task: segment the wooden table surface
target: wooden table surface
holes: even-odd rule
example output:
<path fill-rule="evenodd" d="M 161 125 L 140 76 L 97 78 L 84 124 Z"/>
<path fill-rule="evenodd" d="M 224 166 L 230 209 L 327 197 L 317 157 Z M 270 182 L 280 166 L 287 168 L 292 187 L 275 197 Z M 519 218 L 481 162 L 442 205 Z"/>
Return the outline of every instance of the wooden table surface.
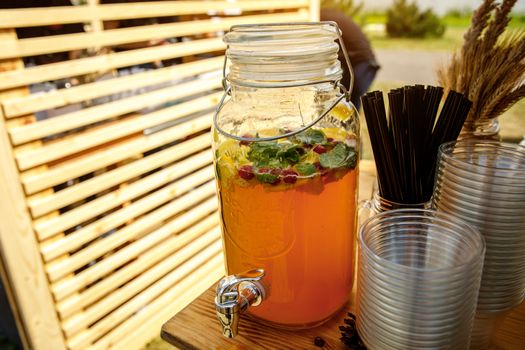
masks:
<path fill-rule="evenodd" d="M 330 320 L 326 323 L 316 328 L 306 330 L 290 331 L 276 329 L 259 323 L 242 314 L 239 324 L 239 334 L 233 339 L 228 339 L 223 336 L 215 312 L 214 302 L 215 286 L 212 286 L 191 304 L 163 325 L 161 335 L 163 339 L 178 348 L 187 350 L 202 349 L 233 350 L 282 349 L 321 349 L 313 344 L 316 337 L 322 337 L 325 341 L 324 349 L 347 349 L 340 340 L 339 325 L 343 325 L 343 321 L 348 310 L 354 310 L 351 302 Z M 525 303 L 524 303 L 508 315 L 495 336 L 493 350 L 525 350 Z"/>
<path fill-rule="evenodd" d="M 215 312 L 214 302 L 215 290 L 214 285 L 186 308 L 163 325 L 161 335 L 163 339 L 180 349 L 216 349 L 220 350 L 261 349 L 321 349 L 314 345 L 314 339 L 319 336 L 323 338 L 326 343 L 322 349 L 346 349 L 339 339 L 340 335 L 338 326 L 343 324 L 346 312 L 344 309 L 326 323 L 314 329 L 291 331 L 276 329 L 257 322 L 244 315 L 241 316 L 238 335 L 232 339 L 228 339 L 223 336 Z"/>
<path fill-rule="evenodd" d="M 329 321 L 319 327 L 307 330 L 289 331 L 273 328 L 259 323 L 242 314 L 239 324 L 239 335 L 233 339 L 226 339 L 222 334 L 215 312 L 214 302 L 215 290 L 215 284 L 193 302 L 163 325 L 161 332 L 161 336 L 164 340 L 181 349 L 214 349 L 221 350 L 262 349 L 321 349 L 313 344 L 316 337 L 322 337 L 325 341 L 324 349 L 346 349 L 339 339 L 341 335 L 337 326 L 342 325 L 347 311 L 353 311 L 353 296 L 345 307 Z M 525 302 L 505 318 L 494 339 L 494 349 L 517 350 L 525 350 Z M 362 161 L 360 165 L 360 174 L 359 195 L 361 200 L 371 197 L 375 174 L 374 164 L 369 161 Z"/>

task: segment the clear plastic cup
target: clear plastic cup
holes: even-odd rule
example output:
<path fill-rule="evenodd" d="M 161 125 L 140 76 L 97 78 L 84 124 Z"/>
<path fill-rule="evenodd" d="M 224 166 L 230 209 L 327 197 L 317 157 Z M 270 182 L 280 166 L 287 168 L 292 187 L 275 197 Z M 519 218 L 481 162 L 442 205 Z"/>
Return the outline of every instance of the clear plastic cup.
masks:
<path fill-rule="evenodd" d="M 422 209 L 400 209 L 380 213 L 367 220 L 361 227 L 359 234 L 359 266 L 358 271 L 357 326 L 364 343 L 370 348 L 393 349 L 426 349 L 445 348 L 468 349 L 470 330 L 475 311 L 485 249 L 483 237 L 472 227 L 448 214 Z"/>
<path fill-rule="evenodd" d="M 471 178 L 481 178 L 484 176 L 511 180 L 512 184 L 516 179 L 516 183 L 522 186 L 525 179 L 525 148 L 513 144 L 498 142 L 491 142 L 467 140 L 468 141 L 455 141 L 446 143 L 440 146 L 439 157 L 440 163 L 450 164 L 458 171 L 465 170 L 471 174 Z"/>
<path fill-rule="evenodd" d="M 486 251 L 481 284 L 478 299 L 477 315 L 474 330 L 472 334 L 472 349 L 483 349 L 487 347 L 494 327 L 494 319 L 507 312 L 521 303 L 525 294 L 525 148 L 516 145 L 494 142 L 460 141 L 440 145 L 434 192 L 431 202 L 434 209 L 448 213 L 476 227 L 484 237 L 486 242 Z"/>

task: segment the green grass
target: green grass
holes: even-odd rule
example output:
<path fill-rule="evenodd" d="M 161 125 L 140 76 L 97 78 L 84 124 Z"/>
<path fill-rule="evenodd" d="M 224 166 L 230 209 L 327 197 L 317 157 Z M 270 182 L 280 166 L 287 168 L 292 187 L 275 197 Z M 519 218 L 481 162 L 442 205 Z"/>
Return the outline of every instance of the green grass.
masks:
<path fill-rule="evenodd" d="M 389 38 L 385 33 L 369 32 L 367 34 L 374 48 L 385 49 L 398 49 L 400 48 L 414 50 L 439 51 L 450 51 L 460 47 L 463 41 L 463 35 L 470 24 L 470 17 L 465 17 L 447 16 L 443 18 L 447 28 L 442 38 Z M 383 13 L 371 13 L 362 15 L 358 20 L 363 26 L 367 24 L 386 24 L 386 15 Z M 514 29 L 525 29 L 525 15 L 520 14 L 512 18 L 509 28 Z"/>
<path fill-rule="evenodd" d="M 386 13 L 382 12 L 372 12 L 368 13 L 365 13 L 357 17 L 357 21 L 362 25 L 374 23 L 381 24 L 386 24 L 387 18 Z M 467 27 L 470 25 L 471 17 L 467 15 L 461 16 L 446 15 L 441 18 L 444 23 L 447 27 Z M 509 28 L 516 28 L 525 27 L 525 13 L 516 13 L 511 16 L 511 21 L 509 24 Z"/>
<path fill-rule="evenodd" d="M 444 36 L 440 38 L 427 38 L 423 39 L 417 38 L 390 38 L 384 33 L 367 33 L 373 47 L 381 49 L 394 49 L 413 50 L 436 51 L 452 51 L 461 46 L 463 39 L 463 35 L 466 29 L 465 27 L 448 27 L 445 32 Z"/>

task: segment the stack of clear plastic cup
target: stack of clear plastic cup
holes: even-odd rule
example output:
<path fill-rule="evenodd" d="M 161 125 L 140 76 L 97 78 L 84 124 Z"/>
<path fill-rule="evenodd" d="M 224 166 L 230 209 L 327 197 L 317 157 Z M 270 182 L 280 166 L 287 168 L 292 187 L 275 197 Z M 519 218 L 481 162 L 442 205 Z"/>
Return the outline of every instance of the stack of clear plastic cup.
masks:
<path fill-rule="evenodd" d="M 369 349 L 397 349 L 402 350 L 419 349 L 468 349 L 469 337 L 476 306 L 485 250 L 484 240 L 478 231 L 460 220 L 445 213 L 421 209 L 398 209 L 380 213 L 367 220 L 360 228 L 357 300 L 357 327 L 361 338 Z"/>
<path fill-rule="evenodd" d="M 485 238 L 487 248 L 475 322 L 472 334 L 472 349 L 488 348 L 492 334 L 504 314 L 521 303 L 525 294 L 525 148 L 516 145 L 496 142 L 461 141 L 448 143 L 440 147 L 436 180 L 432 202 L 432 207 L 439 211 L 446 212 L 467 222 L 478 229 Z"/>

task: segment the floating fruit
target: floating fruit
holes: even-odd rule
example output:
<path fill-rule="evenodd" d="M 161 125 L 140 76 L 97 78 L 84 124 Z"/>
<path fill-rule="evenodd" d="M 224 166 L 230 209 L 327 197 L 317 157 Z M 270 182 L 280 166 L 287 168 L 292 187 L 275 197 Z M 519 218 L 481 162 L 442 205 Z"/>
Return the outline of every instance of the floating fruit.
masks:
<path fill-rule="evenodd" d="M 238 174 L 242 179 L 247 180 L 251 180 L 255 175 L 253 169 L 254 168 L 250 165 L 242 165 L 238 170 Z"/>
<path fill-rule="evenodd" d="M 290 184 L 294 184 L 297 180 L 298 174 L 295 170 L 291 169 L 284 169 L 281 173 L 281 175 L 283 179 L 284 182 Z"/>
<path fill-rule="evenodd" d="M 327 148 L 321 145 L 316 145 L 313 149 L 314 152 L 318 154 L 322 154 L 327 152 Z"/>

